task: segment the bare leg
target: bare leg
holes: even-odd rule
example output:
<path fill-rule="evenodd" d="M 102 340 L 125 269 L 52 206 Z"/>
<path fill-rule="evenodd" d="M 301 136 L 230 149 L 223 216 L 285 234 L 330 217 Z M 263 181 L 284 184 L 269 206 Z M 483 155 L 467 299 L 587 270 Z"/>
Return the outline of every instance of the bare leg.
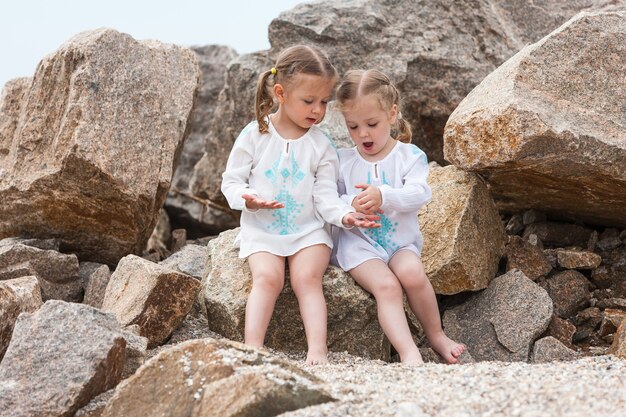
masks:
<path fill-rule="evenodd" d="M 262 347 L 264 342 L 265 336 L 272 314 L 276 300 L 282 289 L 284 284 L 285 258 L 266 252 L 258 252 L 249 256 L 248 261 L 252 275 L 252 288 L 247 301 L 245 319 L 245 344 L 256 347 Z"/>
<path fill-rule="evenodd" d="M 418 364 L 423 363 L 421 355 L 412 338 L 403 306 L 403 290 L 398 279 L 384 262 L 379 259 L 371 259 L 349 271 L 357 283 L 376 298 L 379 323 L 391 343 L 398 352 L 403 363 L 412 364 Z"/>
<path fill-rule="evenodd" d="M 438 353 L 449 363 L 457 363 L 460 355 L 465 350 L 465 346 L 448 338 L 443 331 L 436 298 L 433 288 L 425 273 L 423 265 L 418 255 L 409 250 L 402 250 L 394 254 L 388 265 L 398 278 L 407 294 L 410 307 L 420 322 L 429 341 L 434 350 Z"/>
<path fill-rule="evenodd" d="M 330 247 L 321 244 L 305 248 L 288 258 L 291 284 L 297 299 L 306 334 L 308 349 L 306 364 L 328 364 L 327 353 L 327 309 L 322 287 L 322 279 L 328 265 L 330 257 Z"/>

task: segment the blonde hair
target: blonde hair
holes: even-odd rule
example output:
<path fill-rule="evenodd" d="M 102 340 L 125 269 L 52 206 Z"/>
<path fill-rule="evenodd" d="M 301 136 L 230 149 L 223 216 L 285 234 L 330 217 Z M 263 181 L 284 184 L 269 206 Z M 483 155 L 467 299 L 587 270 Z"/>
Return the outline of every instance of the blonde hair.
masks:
<path fill-rule="evenodd" d="M 275 63 L 274 67 L 265 71 L 260 75 L 258 80 L 255 104 L 255 113 L 260 133 L 268 133 L 268 126 L 267 117 L 275 105 L 272 89 L 275 84 L 289 85 L 298 74 L 307 74 L 325 77 L 334 82 L 337 78 L 337 71 L 328 58 L 321 50 L 312 46 L 296 45 L 285 49 L 280 53 Z M 269 80 L 273 74 L 273 80 Z"/>
<path fill-rule="evenodd" d="M 349 100 L 353 100 L 360 96 L 365 96 L 373 94 L 377 97 L 381 108 L 385 111 L 390 111 L 394 104 L 397 106 L 398 115 L 394 126 L 397 130 L 396 140 L 406 143 L 410 143 L 412 135 L 410 124 L 403 118 L 400 109 L 400 96 L 396 87 L 385 74 L 375 69 L 369 70 L 352 70 L 347 72 L 342 79 L 337 90 L 336 99 L 339 109 L 343 110 Z"/>

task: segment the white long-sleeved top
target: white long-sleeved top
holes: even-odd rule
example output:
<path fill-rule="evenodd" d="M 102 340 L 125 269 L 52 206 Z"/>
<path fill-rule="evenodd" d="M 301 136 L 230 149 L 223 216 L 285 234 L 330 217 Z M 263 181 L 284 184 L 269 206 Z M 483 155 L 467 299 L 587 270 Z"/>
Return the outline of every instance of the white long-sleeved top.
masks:
<path fill-rule="evenodd" d="M 338 241 L 336 251 L 336 262 L 345 270 L 350 270 L 368 259 L 379 258 L 386 262 L 400 249 L 409 248 L 420 254 L 423 241 L 417 218 L 418 209 L 430 201 L 432 193 L 427 181 L 429 171 L 426 154 L 415 145 L 397 142 L 392 150 L 381 160 L 374 162 L 366 161 L 355 148 L 339 149 L 340 170 L 338 188 L 342 198 L 348 205 L 362 190 L 354 187 L 358 184 L 372 184 L 380 189 L 382 197 L 381 227 L 377 229 L 361 229 L 341 230 L 337 233 Z"/>
<path fill-rule="evenodd" d="M 233 145 L 222 180 L 221 189 L 232 209 L 242 210 L 241 229 L 236 241 L 240 244 L 240 257 L 244 258 L 256 252 L 265 251 L 281 256 L 289 256 L 306 247 L 317 244 L 325 244 L 332 248 L 332 240 L 324 222 L 343 227 L 342 218 L 354 209 L 339 198 L 337 190 L 338 162 L 337 152 L 330 140 L 316 125 L 300 138 L 293 140 L 283 139 L 273 125 L 269 122 L 269 134 L 260 134 L 256 120 L 245 127 Z M 246 208 L 242 194 L 256 195 L 265 200 L 276 200 L 284 204 L 284 209 L 262 209 L 251 211 Z"/>

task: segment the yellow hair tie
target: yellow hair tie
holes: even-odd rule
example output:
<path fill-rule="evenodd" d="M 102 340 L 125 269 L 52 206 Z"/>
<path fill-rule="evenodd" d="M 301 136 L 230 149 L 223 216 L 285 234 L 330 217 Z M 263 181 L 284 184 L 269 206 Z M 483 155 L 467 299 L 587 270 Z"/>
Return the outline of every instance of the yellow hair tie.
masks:
<path fill-rule="evenodd" d="M 270 71 L 272 75 L 275 75 L 277 72 L 276 68 L 272 67 Z"/>

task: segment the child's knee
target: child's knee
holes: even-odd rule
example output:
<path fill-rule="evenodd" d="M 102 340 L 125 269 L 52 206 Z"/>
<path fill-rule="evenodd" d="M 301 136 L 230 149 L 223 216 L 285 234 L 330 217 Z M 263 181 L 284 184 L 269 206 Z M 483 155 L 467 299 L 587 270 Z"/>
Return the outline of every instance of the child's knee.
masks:
<path fill-rule="evenodd" d="M 403 289 L 400 283 L 395 275 L 391 274 L 384 276 L 380 277 L 380 281 L 376 284 L 375 289 L 374 296 L 377 298 L 402 298 Z"/>
<path fill-rule="evenodd" d="M 284 278 L 279 274 L 272 273 L 268 271 L 264 271 L 253 276 L 253 286 L 266 291 L 270 291 L 277 294 L 280 293 L 283 288 L 284 284 Z"/>
<path fill-rule="evenodd" d="M 322 280 L 323 276 L 313 272 L 314 271 L 300 271 L 296 274 L 291 274 L 290 279 L 290 283 L 295 293 L 301 290 L 306 290 L 312 288 L 321 288 L 322 284 Z"/>
<path fill-rule="evenodd" d="M 408 273 L 403 276 L 402 283 L 403 288 L 408 292 L 414 291 L 418 292 L 426 288 L 430 284 L 427 277 L 425 273 L 421 270 L 422 271 L 413 271 L 412 273 Z"/>

